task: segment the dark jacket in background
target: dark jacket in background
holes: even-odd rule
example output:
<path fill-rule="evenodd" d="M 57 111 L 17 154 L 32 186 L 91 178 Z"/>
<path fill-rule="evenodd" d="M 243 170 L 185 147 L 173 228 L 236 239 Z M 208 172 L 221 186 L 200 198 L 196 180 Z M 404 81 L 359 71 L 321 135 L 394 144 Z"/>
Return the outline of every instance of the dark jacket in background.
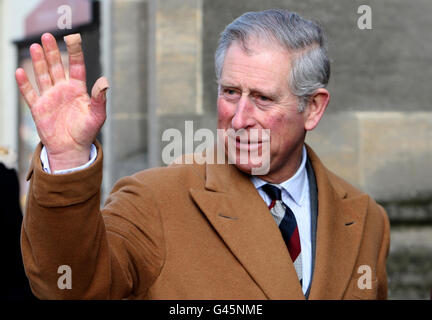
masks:
<path fill-rule="evenodd" d="M 4 164 L 0 162 L 0 209 L 1 241 L 2 247 L 1 251 L 3 256 L 1 264 L 2 273 L 1 274 L 1 282 L 0 299 L 5 300 L 22 300 L 35 299 L 31 292 L 27 278 L 25 274 L 22 259 L 20 245 L 20 235 L 22 220 L 22 213 L 19 201 L 19 181 L 15 170 L 6 168 Z"/>

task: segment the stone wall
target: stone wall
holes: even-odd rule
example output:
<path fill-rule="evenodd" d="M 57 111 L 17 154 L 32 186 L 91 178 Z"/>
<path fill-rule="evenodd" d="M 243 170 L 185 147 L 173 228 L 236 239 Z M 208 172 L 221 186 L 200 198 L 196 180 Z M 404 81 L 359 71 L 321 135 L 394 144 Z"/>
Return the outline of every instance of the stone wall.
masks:
<path fill-rule="evenodd" d="M 103 142 L 109 142 L 109 146 L 104 149 L 106 162 L 110 172 L 104 175 L 104 179 L 109 178 L 111 183 L 103 185 L 111 185 L 120 178 L 138 171 L 144 167 L 148 166 L 147 153 L 148 139 L 147 135 L 148 123 L 147 97 L 148 93 L 147 87 L 148 67 L 148 38 L 149 34 L 148 15 L 148 1 L 134 1 L 114 0 L 112 4 L 112 41 L 111 63 L 112 77 L 110 81 L 110 89 L 108 93 L 111 100 L 107 122 L 109 122 L 109 131 L 104 131 Z"/>

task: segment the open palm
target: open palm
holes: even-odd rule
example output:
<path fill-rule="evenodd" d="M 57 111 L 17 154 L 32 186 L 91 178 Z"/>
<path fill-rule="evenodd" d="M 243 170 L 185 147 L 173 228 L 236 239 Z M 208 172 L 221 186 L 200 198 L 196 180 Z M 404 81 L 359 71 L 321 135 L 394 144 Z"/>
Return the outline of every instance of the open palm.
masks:
<path fill-rule="evenodd" d="M 79 34 L 68 35 L 65 39 L 69 56 L 69 79 L 66 78 L 59 51 L 55 38 L 51 34 L 47 33 L 42 36 L 42 46 L 33 43 L 30 47 L 30 52 L 36 80 L 40 92 L 39 96 L 32 86 L 24 70 L 20 67 L 16 72 L 16 80 L 21 92 L 30 108 L 42 144 L 46 147 L 50 164 L 52 169 L 64 169 L 77 166 L 87 162 L 91 146 L 104 122 L 106 117 L 106 105 L 105 92 L 109 85 L 105 78 L 99 78 L 93 86 L 91 98 L 87 93 L 84 57 L 81 47 L 81 38 Z"/>

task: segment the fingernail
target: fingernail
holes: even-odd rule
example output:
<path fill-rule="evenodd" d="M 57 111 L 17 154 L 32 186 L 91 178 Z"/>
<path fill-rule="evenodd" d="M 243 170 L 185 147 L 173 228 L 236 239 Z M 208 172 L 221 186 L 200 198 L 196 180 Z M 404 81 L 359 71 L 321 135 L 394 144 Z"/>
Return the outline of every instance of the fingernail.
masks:
<path fill-rule="evenodd" d="M 104 102 L 106 99 L 106 94 L 109 88 L 107 87 L 103 89 L 102 89 L 99 94 L 99 99 L 102 99 Z"/>

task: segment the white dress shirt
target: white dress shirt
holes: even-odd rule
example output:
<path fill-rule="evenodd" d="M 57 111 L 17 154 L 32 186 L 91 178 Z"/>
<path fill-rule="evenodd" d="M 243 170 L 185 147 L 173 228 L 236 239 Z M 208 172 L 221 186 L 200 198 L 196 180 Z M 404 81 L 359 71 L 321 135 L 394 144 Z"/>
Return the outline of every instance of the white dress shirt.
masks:
<path fill-rule="evenodd" d="M 97 154 L 97 150 L 94 144 L 92 144 L 90 152 L 90 160 L 85 164 L 81 166 L 75 168 L 60 170 L 56 170 L 52 173 L 54 174 L 65 174 L 84 169 L 88 167 L 96 160 Z M 45 147 L 43 147 L 41 151 L 40 159 L 41 159 L 43 170 L 48 173 L 51 173 L 47 152 Z"/>
<path fill-rule="evenodd" d="M 295 216 L 299 230 L 302 260 L 302 290 L 305 294 L 311 279 L 312 254 L 311 251 L 311 228 L 310 203 L 309 184 L 305 165 L 307 156 L 306 149 L 303 145 L 302 161 L 300 166 L 294 176 L 278 185 L 282 190 L 281 194 L 282 200 L 293 212 Z M 57 170 L 52 174 L 65 174 L 84 169 L 90 166 L 95 160 L 97 156 L 97 148 L 92 144 L 89 162 L 79 167 L 62 170 Z M 265 202 L 269 206 L 271 202 L 270 198 L 267 194 L 261 187 L 268 183 L 254 176 L 251 176 L 251 181 Z M 40 157 L 44 171 L 51 174 L 47 153 L 43 146 Z"/>
<path fill-rule="evenodd" d="M 294 176 L 276 186 L 282 190 L 281 195 L 283 203 L 289 207 L 293 212 L 296 219 L 299 230 L 302 260 L 302 290 L 305 294 L 311 279 L 312 255 L 311 240 L 311 225 L 310 202 L 309 185 L 306 167 L 307 152 L 305 146 L 303 146 L 302 161 L 300 166 Z M 251 176 L 251 181 L 261 196 L 268 206 L 271 204 L 271 199 L 261 187 L 268 183 L 255 176 Z"/>

